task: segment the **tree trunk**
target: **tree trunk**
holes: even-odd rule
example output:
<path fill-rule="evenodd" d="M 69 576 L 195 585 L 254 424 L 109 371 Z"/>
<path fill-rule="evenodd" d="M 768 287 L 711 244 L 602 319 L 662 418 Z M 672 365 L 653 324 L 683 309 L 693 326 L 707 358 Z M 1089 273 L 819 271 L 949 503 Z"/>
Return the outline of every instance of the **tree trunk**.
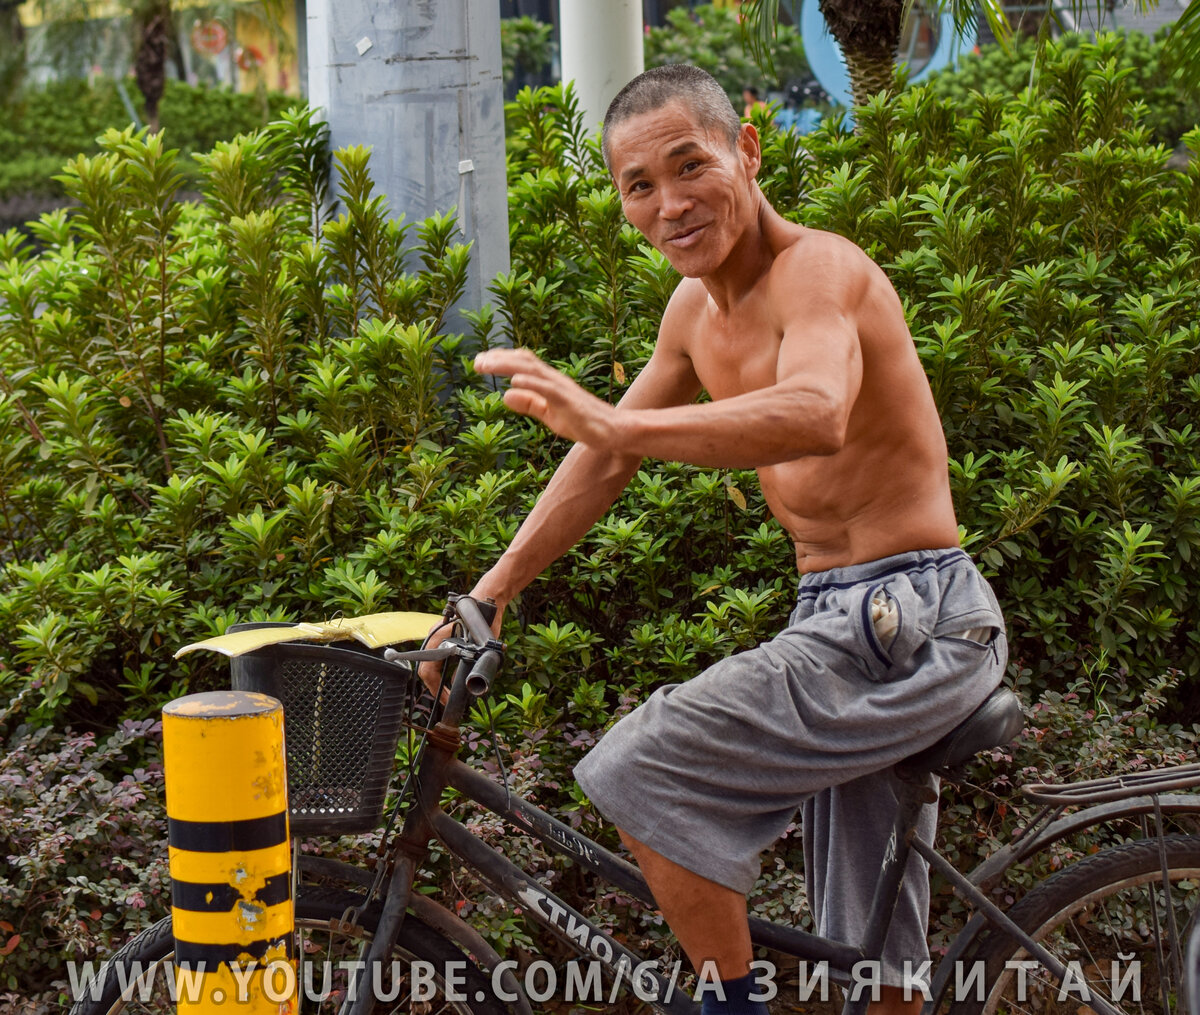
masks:
<path fill-rule="evenodd" d="M 0 101 L 7 100 L 16 94 L 23 82 L 26 60 L 25 38 L 23 26 L 19 16 L 18 9 L 23 0 L 0 0 L 0 46 Z"/>
<path fill-rule="evenodd" d="M 895 59 L 901 36 L 904 0 L 821 0 L 819 7 L 831 34 L 841 47 L 851 80 L 854 106 L 861 106 L 875 93 L 893 87 Z"/>
<path fill-rule="evenodd" d="M 134 27 L 136 51 L 134 65 L 136 83 L 144 98 L 147 122 L 152 132 L 157 132 L 159 128 L 159 104 L 165 88 L 165 75 L 171 28 L 170 9 L 168 3 L 154 3 L 147 8 L 134 13 Z"/>

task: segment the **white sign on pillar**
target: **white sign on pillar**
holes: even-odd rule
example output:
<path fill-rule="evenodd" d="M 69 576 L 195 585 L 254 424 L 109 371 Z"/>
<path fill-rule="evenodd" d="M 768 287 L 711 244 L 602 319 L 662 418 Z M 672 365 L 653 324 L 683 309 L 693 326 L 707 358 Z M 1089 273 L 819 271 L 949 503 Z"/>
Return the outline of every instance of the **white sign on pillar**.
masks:
<path fill-rule="evenodd" d="M 495 0 L 386 0 L 307 0 L 308 101 L 324 110 L 334 148 L 360 144 L 372 147 L 372 175 L 379 189 L 388 196 L 392 214 L 413 221 L 456 208 L 465 239 L 473 244 L 470 279 L 461 305 L 475 309 L 487 301 L 487 286 L 495 275 L 509 269 L 499 5 Z"/>

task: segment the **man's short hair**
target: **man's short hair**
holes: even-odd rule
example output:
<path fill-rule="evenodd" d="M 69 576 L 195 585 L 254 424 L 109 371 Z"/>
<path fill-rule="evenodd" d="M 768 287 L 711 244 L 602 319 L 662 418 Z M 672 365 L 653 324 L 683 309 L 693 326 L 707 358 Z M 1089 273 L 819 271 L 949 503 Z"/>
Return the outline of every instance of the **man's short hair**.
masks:
<path fill-rule="evenodd" d="M 690 109 L 700 124 L 725 136 L 731 148 L 736 148 L 741 128 L 741 121 L 724 89 L 709 73 L 697 67 L 684 64 L 671 64 L 650 68 L 626 84 L 611 102 L 605 115 L 602 131 L 602 152 L 606 165 L 611 169 L 611 133 L 614 127 L 628 118 L 656 110 L 673 101 L 680 101 Z"/>

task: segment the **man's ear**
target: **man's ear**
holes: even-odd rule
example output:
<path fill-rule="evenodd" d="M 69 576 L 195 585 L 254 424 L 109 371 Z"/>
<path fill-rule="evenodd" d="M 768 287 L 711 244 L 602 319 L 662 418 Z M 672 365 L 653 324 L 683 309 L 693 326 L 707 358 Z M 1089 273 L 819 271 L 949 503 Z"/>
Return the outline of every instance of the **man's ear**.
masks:
<path fill-rule="evenodd" d="M 756 129 L 752 123 L 742 123 L 738 138 L 738 151 L 750 172 L 752 178 L 756 178 L 758 172 L 761 166 L 761 146 L 759 136 Z"/>

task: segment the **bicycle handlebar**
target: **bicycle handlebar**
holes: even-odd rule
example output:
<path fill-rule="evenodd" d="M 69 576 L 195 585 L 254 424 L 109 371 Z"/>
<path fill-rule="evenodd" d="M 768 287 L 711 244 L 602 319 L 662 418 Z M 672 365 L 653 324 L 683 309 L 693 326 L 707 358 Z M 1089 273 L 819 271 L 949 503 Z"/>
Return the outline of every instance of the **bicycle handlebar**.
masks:
<path fill-rule="evenodd" d="M 466 687 L 469 693 L 477 697 L 487 693 L 493 678 L 503 658 L 502 652 L 497 649 L 490 649 L 483 652 L 477 660 L 466 679 Z"/>
<path fill-rule="evenodd" d="M 480 603 L 468 596 L 460 596 L 451 599 L 452 607 L 466 627 L 471 639 L 485 650 L 475 659 L 474 664 L 465 681 L 466 690 L 474 697 L 485 695 L 503 659 L 503 646 L 496 640 L 491 628 L 491 622 L 495 616 L 495 603 Z"/>
<path fill-rule="evenodd" d="M 487 646 L 495 640 L 490 624 L 495 615 L 495 605 L 491 603 L 482 605 L 468 596 L 458 596 L 451 599 L 451 606 L 464 623 L 473 641 L 480 647 Z M 485 608 L 489 615 L 485 617 Z"/>
<path fill-rule="evenodd" d="M 448 612 L 454 612 L 466 628 L 470 643 L 459 640 L 447 641 L 435 648 L 404 651 L 389 648 L 384 651 L 383 658 L 392 663 L 408 663 L 444 660 L 454 656 L 467 660 L 474 659 L 473 665 L 465 680 L 466 689 L 473 697 L 486 694 L 504 656 L 504 646 L 494 637 L 490 624 L 495 614 L 495 605 L 491 603 L 479 603 L 467 596 L 451 596 Z"/>

